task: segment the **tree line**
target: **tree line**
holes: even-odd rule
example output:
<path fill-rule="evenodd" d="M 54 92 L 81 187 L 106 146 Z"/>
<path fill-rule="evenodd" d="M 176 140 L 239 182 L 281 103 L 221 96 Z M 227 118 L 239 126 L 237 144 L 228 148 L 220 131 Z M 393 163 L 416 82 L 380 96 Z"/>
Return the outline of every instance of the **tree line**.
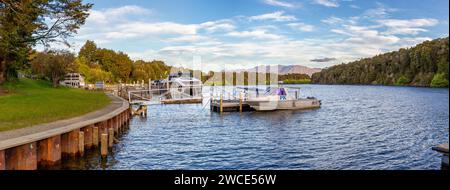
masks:
<path fill-rule="evenodd" d="M 387 53 L 368 58 L 363 59 L 346 64 L 337 65 L 324 69 L 320 72 L 312 75 L 312 83 L 323 84 L 360 84 L 383 85 L 427 86 L 438 87 L 448 87 L 449 59 L 449 37 L 441 38 L 430 41 L 426 41 L 411 48 L 403 48 L 397 51 Z"/>
<path fill-rule="evenodd" d="M 167 77 L 171 67 L 167 65 L 162 61 L 155 60 L 151 61 L 138 60 L 136 61 L 131 60 L 127 54 L 123 52 L 118 52 L 108 49 L 102 48 L 98 48 L 94 42 L 88 40 L 80 50 L 76 59 L 76 63 L 78 66 L 78 71 L 83 74 L 88 82 L 103 81 L 113 83 L 139 81 L 151 79 L 153 80 Z"/>

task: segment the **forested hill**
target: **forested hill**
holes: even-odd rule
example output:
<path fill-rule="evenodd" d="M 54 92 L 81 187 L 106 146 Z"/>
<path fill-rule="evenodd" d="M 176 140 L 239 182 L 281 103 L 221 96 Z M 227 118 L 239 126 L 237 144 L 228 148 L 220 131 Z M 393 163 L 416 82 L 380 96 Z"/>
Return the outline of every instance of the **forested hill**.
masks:
<path fill-rule="evenodd" d="M 335 65 L 312 75 L 312 83 L 321 84 L 362 84 L 385 85 L 423 86 L 442 87 L 448 87 L 449 59 L 449 37 L 424 42 L 408 49 L 401 49 L 397 51 L 383 54 L 370 58 L 363 59 L 346 64 Z"/>

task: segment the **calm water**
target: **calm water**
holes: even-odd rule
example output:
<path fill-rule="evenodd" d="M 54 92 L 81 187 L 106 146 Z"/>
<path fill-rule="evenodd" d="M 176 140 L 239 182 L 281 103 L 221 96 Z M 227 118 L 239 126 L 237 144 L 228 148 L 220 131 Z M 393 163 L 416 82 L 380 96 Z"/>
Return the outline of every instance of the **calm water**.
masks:
<path fill-rule="evenodd" d="M 302 96 L 315 96 L 322 100 L 322 108 L 308 111 L 290 111 L 231 113 L 226 113 L 222 116 L 207 109 L 202 109 L 202 105 L 154 105 L 149 107 L 148 118 L 144 119 L 137 117 L 131 121 L 130 130 L 120 138 L 121 142 L 115 145 L 114 150 L 106 160 L 100 161 L 97 151 L 92 151 L 82 161 L 64 161 L 63 168 L 94 169 L 302 169 L 440 169 L 440 155 L 431 150 L 432 145 L 448 142 L 449 116 L 449 89 L 413 88 L 407 87 L 355 86 L 300 85 L 302 89 Z"/>

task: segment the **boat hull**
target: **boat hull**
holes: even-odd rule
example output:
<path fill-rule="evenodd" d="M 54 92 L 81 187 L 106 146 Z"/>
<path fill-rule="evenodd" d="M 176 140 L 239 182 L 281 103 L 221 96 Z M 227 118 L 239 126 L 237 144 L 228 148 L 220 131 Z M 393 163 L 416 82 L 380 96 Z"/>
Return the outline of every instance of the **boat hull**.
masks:
<path fill-rule="evenodd" d="M 265 101 L 247 101 L 248 104 L 253 108 L 258 111 L 264 111 L 283 110 L 290 110 L 309 109 L 320 108 L 321 104 L 319 100 L 315 99 L 299 99 L 297 100 L 285 100 Z"/>

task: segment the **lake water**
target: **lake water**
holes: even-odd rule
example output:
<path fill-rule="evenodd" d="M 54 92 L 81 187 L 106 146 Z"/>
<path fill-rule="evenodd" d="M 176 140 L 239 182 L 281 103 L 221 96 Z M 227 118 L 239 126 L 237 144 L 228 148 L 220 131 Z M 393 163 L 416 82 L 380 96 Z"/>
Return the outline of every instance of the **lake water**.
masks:
<path fill-rule="evenodd" d="M 201 105 L 150 105 L 147 119 L 136 117 L 131 120 L 129 131 L 120 138 L 120 143 L 114 145 L 114 149 L 107 160 L 101 160 L 97 151 L 92 151 L 87 154 L 85 159 L 63 162 L 63 168 L 70 169 L 294 169 L 427 169 L 440 169 L 441 155 L 431 150 L 432 145 L 448 142 L 449 116 L 449 89 L 416 88 L 410 87 L 315 85 L 296 85 L 302 88 L 301 97 L 314 96 L 322 100 L 321 109 L 298 111 L 250 112 L 240 113 L 225 113 L 221 115 L 210 111 L 208 106 L 205 110 Z M 207 95 L 209 87 L 204 90 Z"/>

